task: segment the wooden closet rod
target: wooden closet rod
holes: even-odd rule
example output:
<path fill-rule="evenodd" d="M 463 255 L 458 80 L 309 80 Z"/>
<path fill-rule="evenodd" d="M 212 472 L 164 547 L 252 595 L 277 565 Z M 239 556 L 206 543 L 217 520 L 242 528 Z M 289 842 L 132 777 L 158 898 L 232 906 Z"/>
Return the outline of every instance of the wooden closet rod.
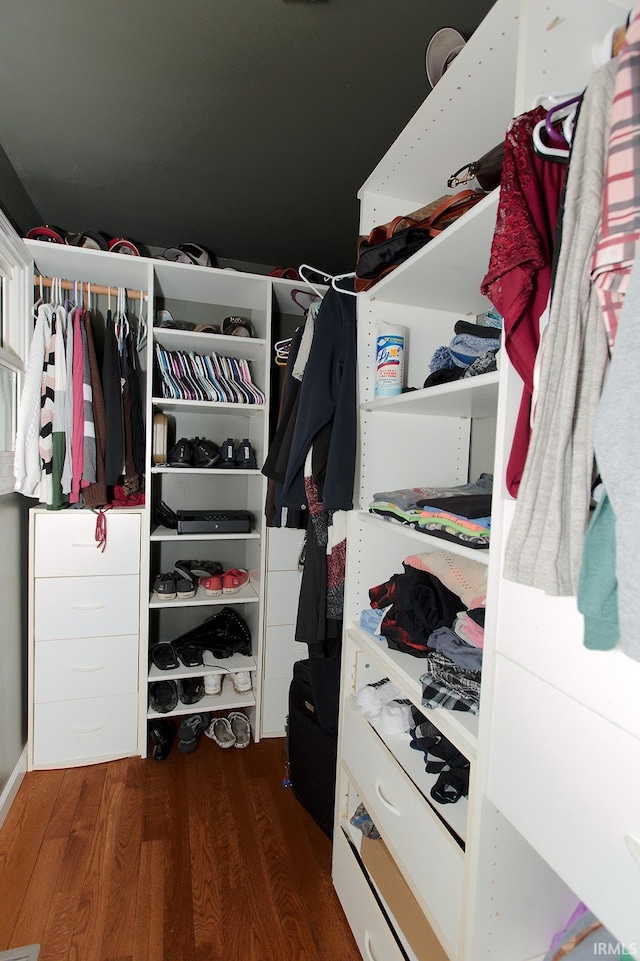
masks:
<path fill-rule="evenodd" d="M 75 285 L 93 294 L 110 295 L 117 297 L 119 288 L 95 284 L 89 282 L 81 281 L 76 282 L 64 280 L 61 283 L 62 289 L 72 291 Z M 146 291 L 127 289 L 126 294 L 127 298 L 133 300 L 148 299 L 148 292 Z M 34 275 L 34 286 L 41 286 L 51 288 L 52 284 L 52 278 Z"/>

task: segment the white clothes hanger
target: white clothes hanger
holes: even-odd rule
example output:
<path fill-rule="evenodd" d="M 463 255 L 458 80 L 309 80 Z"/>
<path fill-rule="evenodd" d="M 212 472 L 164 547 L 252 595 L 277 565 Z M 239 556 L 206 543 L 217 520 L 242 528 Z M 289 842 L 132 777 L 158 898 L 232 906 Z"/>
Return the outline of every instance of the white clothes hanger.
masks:
<path fill-rule="evenodd" d="M 325 283 L 329 283 L 332 278 L 332 276 L 308 264 L 301 264 L 298 270 L 298 272 L 303 281 L 310 287 L 319 298 L 323 298 L 323 294 L 318 289 L 304 274 L 304 270 L 308 270 L 321 276 Z"/>
<path fill-rule="evenodd" d="M 136 348 L 139 353 L 145 346 L 147 338 L 147 322 L 144 316 L 144 309 L 145 305 L 144 298 L 144 293 L 141 289 L 140 294 L 140 307 L 137 327 Z"/>
<path fill-rule="evenodd" d="M 355 276 L 355 272 L 349 272 L 347 273 L 339 274 L 332 277 L 331 282 L 331 286 L 336 290 L 342 293 L 352 296 L 357 296 L 357 292 L 355 290 L 351 290 L 338 286 L 337 281 L 354 278 Z"/>
<path fill-rule="evenodd" d="M 568 160 L 570 153 L 569 149 L 557 147 L 553 147 L 542 139 L 543 132 L 546 132 L 546 123 L 544 119 L 535 124 L 532 134 L 532 139 L 535 151 L 541 156 L 551 158 L 556 158 L 560 160 Z"/>

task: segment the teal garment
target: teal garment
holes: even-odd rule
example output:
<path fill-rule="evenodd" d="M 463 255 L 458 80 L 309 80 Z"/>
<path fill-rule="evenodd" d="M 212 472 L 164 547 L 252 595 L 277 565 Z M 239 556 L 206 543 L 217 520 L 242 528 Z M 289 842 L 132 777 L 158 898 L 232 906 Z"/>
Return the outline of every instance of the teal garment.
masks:
<path fill-rule="evenodd" d="M 577 595 L 578 608 L 584 616 L 585 629 L 584 646 L 594 650 L 609 650 L 617 645 L 620 635 L 618 613 L 618 586 L 616 574 L 616 519 L 608 494 L 605 490 L 595 509 L 586 534 Z"/>

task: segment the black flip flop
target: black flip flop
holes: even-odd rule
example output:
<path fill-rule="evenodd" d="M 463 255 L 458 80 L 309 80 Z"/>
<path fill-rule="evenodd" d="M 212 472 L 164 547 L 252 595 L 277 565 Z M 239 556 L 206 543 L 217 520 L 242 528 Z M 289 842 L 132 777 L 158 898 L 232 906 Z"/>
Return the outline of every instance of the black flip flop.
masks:
<path fill-rule="evenodd" d="M 151 646 L 150 652 L 153 663 L 159 670 L 174 670 L 179 667 L 179 662 L 174 649 L 171 644 L 164 642 L 160 642 Z"/>

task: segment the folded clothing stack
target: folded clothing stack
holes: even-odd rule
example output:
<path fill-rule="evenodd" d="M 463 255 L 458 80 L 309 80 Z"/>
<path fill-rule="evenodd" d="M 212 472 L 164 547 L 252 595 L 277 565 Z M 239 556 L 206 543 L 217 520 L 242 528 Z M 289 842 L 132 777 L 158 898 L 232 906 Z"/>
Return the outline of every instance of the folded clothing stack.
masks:
<path fill-rule="evenodd" d="M 429 366 L 430 373 L 422 386 L 428 387 L 488 372 L 497 369 L 496 355 L 500 347 L 500 332 L 499 328 L 459 320 L 454 326 L 454 336 L 448 346 L 438 347 L 433 355 Z"/>

